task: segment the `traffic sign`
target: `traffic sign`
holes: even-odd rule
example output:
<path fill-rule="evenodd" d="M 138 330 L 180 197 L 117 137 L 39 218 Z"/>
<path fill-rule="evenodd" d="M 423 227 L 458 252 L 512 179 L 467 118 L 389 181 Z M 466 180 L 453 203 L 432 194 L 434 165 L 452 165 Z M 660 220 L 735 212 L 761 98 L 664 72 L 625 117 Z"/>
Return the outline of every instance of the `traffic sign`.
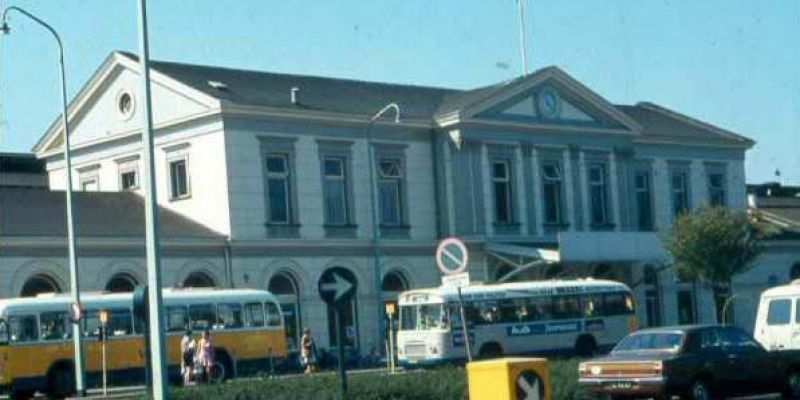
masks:
<path fill-rule="evenodd" d="M 468 264 L 468 252 L 466 247 L 462 241 L 454 237 L 442 240 L 438 245 L 436 253 L 436 260 L 439 270 L 446 275 L 457 274 L 465 271 Z"/>
<path fill-rule="evenodd" d="M 516 380 L 516 398 L 519 400 L 540 400 L 544 399 L 544 386 L 540 377 L 536 372 L 528 370 L 520 372 Z"/>
<path fill-rule="evenodd" d="M 332 306 L 337 307 L 348 302 L 355 294 L 357 285 L 355 279 L 350 271 L 340 267 L 333 267 L 323 273 L 319 280 L 318 288 L 320 296 L 326 303 Z"/>

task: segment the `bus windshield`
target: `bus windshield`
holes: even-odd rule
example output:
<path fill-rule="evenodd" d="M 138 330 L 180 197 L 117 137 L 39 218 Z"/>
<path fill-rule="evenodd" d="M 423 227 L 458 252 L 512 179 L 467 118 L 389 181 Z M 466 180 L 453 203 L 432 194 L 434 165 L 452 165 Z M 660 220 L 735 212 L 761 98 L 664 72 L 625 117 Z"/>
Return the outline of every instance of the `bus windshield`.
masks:
<path fill-rule="evenodd" d="M 418 305 L 408 305 L 400 307 L 401 321 L 400 330 L 433 330 L 448 329 L 448 318 L 443 304 L 420 304 Z"/>

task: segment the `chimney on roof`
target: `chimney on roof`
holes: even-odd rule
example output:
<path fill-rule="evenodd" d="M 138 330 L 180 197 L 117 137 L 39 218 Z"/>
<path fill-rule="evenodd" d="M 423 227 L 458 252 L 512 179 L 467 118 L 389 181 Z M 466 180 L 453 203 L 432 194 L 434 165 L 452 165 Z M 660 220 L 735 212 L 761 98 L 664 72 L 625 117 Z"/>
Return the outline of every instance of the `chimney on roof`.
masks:
<path fill-rule="evenodd" d="M 300 89 L 298 88 L 300 87 L 292 87 L 291 90 L 291 103 L 295 105 L 298 104 L 298 99 L 297 95 Z"/>

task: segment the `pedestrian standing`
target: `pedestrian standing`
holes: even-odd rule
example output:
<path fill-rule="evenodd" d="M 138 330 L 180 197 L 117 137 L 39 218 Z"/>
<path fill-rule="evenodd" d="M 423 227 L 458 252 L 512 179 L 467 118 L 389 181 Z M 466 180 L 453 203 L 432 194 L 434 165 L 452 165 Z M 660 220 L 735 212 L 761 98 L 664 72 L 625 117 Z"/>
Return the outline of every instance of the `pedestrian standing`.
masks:
<path fill-rule="evenodd" d="M 301 360 L 305 368 L 305 374 L 309 374 L 316 371 L 317 367 L 316 345 L 309 328 L 305 327 L 303 331 L 303 335 L 301 339 Z"/>
<path fill-rule="evenodd" d="M 203 333 L 197 347 L 197 360 L 204 369 L 207 381 L 211 381 L 214 361 L 214 353 L 213 344 L 210 337 L 210 333 L 207 328 Z"/>
<path fill-rule="evenodd" d="M 181 341 L 182 367 L 182 373 L 184 386 L 188 386 L 192 383 L 194 368 L 194 359 L 197 343 L 192 336 L 192 332 L 191 327 L 187 326 Z"/>

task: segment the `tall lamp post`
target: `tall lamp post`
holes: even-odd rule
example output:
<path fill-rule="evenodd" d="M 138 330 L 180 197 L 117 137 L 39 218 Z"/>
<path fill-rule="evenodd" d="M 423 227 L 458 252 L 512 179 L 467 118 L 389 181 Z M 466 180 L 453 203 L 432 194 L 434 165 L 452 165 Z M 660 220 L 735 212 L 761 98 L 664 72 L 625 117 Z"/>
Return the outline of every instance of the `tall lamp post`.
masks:
<path fill-rule="evenodd" d="M 377 341 L 376 345 L 379 349 L 383 338 L 383 321 L 384 311 L 382 303 L 381 278 L 382 278 L 381 267 L 381 254 L 379 246 L 379 211 L 377 205 L 377 185 L 378 181 L 375 175 L 375 162 L 374 149 L 372 143 L 372 130 L 376 121 L 380 118 L 387 112 L 393 110 L 395 113 L 394 123 L 398 125 L 401 121 L 401 109 L 397 103 L 391 102 L 385 106 L 371 117 L 367 129 L 367 142 L 369 158 L 369 180 L 371 191 L 370 201 L 372 213 L 372 244 L 374 265 L 375 281 L 377 319 L 378 323 Z"/>
<path fill-rule="evenodd" d="M 142 116 L 143 128 L 142 133 L 145 173 L 143 174 L 145 194 L 145 232 L 148 289 L 148 330 L 150 345 L 150 358 L 151 366 L 153 399 L 160 400 L 169 398 L 165 337 L 163 326 L 162 289 L 160 270 L 160 243 L 155 170 L 150 78 L 149 71 L 149 47 L 147 25 L 146 0 L 138 0 L 138 11 L 140 58 L 139 63 L 142 101 L 144 105 Z"/>
<path fill-rule="evenodd" d="M 71 295 L 73 306 L 80 306 L 80 299 L 79 276 L 77 261 L 77 246 L 75 232 L 72 186 L 72 165 L 70 143 L 70 133 L 68 119 L 68 103 L 66 89 L 64 55 L 63 46 L 60 36 L 49 24 L 21 8 L 14 6 L 3 9 L 1 31 L 5 34 L 10 34 L 10 28 L 7 23 L 7 16 L 9 12 L 14 11 L 27 17 L 40 25 L 50 32 L 57 42 L 59 53 L 62 105 L 63 143 L 63 156 L 65 161 L 66 179 L 66 208 L 68 251 L 70 273 Z M 85 367 L 83 354 L 81 321 L 74 320 L 72 325 L 74 352 L 75 378 L 76 390 L 79 395 L 85 395 Z"/>

